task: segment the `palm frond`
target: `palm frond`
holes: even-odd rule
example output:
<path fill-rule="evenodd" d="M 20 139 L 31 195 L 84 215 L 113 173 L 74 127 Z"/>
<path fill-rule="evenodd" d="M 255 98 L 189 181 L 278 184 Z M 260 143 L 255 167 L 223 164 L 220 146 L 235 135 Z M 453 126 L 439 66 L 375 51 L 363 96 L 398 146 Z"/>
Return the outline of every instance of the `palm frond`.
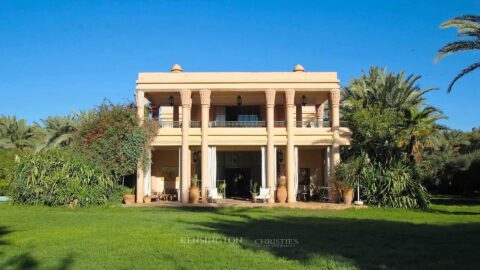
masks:
<path fill-rule="evenodd" d="M 439 61 L 443 58 L 453 53 L 463 51 L 476 50 L 480 50 L 480 40 L 459 40 L 461 41 L 457 41 L 449 43 L 444 46 L 438 50 L 438 54 L 435 60 L 435 63 Z"/>
<path fill-rule="evenodd" d="M 447 92 L 450 93 L 454 84 L 455 84 L 457 80 L 458 80 L 465 75 L 471 72 L 479 67 L 480 67 L 480 62 L 476 62 L 478 63 L 475 63 L 461 71 L 452 81 L 448 87 Z"/>

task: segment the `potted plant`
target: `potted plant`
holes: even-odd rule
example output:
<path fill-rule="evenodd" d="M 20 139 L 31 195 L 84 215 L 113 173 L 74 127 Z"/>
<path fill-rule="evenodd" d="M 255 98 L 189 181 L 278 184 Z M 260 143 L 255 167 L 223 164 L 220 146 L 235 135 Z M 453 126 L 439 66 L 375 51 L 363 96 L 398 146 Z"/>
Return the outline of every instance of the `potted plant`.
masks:
<path fill-rule="evenodd" d="M 126 204 L 134 204 L 135 202 L 135 195 L 132 188 L 124 187 L 123 190 L 123 202 Z"/>
<path fill-rule="evenodd" d="M 189 202 L 194 204 L 198 203 L 200 195 L 200 193 L 199 189 L 197 185 L 197 180 L 195 176 L 194 179 L 192 179 L 191 185 L 189 191 Z"/>
<path fill-rule="evenodd" d="M 253 204 L 254 203 L 256 203 L 257 196 L 259 193 L 259 187 L 257 182 L 252 180 L 250 182 L 250 191 Z"/>
<path fill-rule="evenodd" d="M 348 205 L 352 203 L 354 195 L 354 191 L 355 183 L 359 174 L 357 169 L 359 165 L 357 161 L 353 160 L 345 163 L 341 163 L 336 166 L 335 171 L 335 185 L 337 189 L 341 192 L 344 203 Z"/>
<path fill-rule="evenodd" d="M 143 199 L 143 202 L 146 203 L 151 203 L 151 197 L 149 195 L 145 195 Z"/>
<path fill-rule="evenodd" d="M 285 176 L 281 176 L 280 175 L 279 182 L 276 193 L 277 195 L 277 199 L 279 202 L 280 203 L 285 203 L 287 199 L 287 193 L 286 182 L 286 178 Z"/>

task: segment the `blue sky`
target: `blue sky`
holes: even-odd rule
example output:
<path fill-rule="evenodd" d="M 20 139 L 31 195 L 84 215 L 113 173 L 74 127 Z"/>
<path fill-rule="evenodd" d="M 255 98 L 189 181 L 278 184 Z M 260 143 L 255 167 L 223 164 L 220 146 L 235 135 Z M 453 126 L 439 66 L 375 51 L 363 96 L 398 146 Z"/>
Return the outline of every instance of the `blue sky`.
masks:
<path fill-rule="evenodd" d="M 480 58 L 478 53 L 465 53 L 448 57 L 435 65 L 433 61 L 437 49 L 456 38 L 455 30 L 440 30 L 438 25 L 445 20 L 463 14 L 480 14 L 480 0 L 448 1 L 278 1 L 185 1 L 16 1 L 0 0 L 0 114 L 16 115 L 32 122 L 53 115 L 64 115 L 73 110 L 89 109 L 106 98 L 116 102 L 132 98 L 138 71 L 168 71 L 174 62 L 181 64 L 185 71 L 289 71 L 299 62 L 308 71 L 337 71 L 343 85 L 372 65 L 386 66 L 393 71 L 404 71 L 422 76 L 420 84 L 423 88 L 436 86 L 442 89 L 428 95 L 428 102 L 442 109 L 449 119 L 443 122 L 453 128 L 467 130 L 480 125 L 480 71 L 475 71 L 459 81 L 450 95 L 445 91 L 451 79 L 462 69 Z"/>

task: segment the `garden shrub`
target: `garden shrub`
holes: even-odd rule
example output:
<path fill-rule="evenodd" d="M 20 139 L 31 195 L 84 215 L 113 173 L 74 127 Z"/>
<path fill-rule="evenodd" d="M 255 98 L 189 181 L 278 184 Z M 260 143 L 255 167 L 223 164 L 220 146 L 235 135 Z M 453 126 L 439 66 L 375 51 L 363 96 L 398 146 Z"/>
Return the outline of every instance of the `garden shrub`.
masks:
<path fill-rule="evenodd" d="M 425 187 L 423 187 L 420 181 L 421 178 L 417 175 L 415 169 L 407 166 L 402 161 L 391 161 L 386 164 L 376 163 L 365 163 L 361 171 L 363 198 L 366 200 L 367 204 L 381 206 L 404 208 L 424 208 L 428 206 L 429 202 L 429 195 Z"/>
<path fill-rule="evenodd" d="M 155 125 L 153 120 L 146 118 L 142 126 L 139 125 L 136 113 L 136 108 L 130 104 L 113 104 L 105 102 L 82 117 L 82 121 L 74 137 L 74 148 L 80 152 L 93 162 L 101 166 L 106 170 L 113 175 L 115 179 L 135 173 L 139 160 L 146 166 L 148 164 L 148 146 L 156 131 Z"/>
<path fill-rule="evenodd" d="M 15 164 L 15 159 L 25 154 L 26 151 L 18 149 L 0 149 L 0 196 L 5 195 L 7 191 L 8 186 L 11 181 L 13 175 L 12 171 Z"/>
<path fill-rule="evenodd" d="M 63 205 L 72 207 L 81 206 L 97 205 L 106 203 L 111 195 L 114 188 L 114 182 L 109 174 L 83 157 L 66 150 L 49 150 L 43 153 L 31 154 L 20 159 L 16 164 L 14 168 L 14 176 L 9 188 L 13 203 L 22 204 L 56 206 Z"/>

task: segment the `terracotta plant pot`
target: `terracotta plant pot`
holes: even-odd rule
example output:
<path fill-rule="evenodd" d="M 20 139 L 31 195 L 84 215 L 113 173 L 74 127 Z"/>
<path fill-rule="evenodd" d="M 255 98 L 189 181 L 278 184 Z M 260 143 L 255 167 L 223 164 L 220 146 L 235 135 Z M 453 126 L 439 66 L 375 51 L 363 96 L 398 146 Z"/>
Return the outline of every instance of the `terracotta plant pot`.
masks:
<path fill-rule="evenodd" d="M 344 204 L 349 205 L 352 203 L 354 196 L 354 189 L 343 189 L 342 191 L 342 195 Z"/>
<path fill-rule="evenodd" d="M 198 187 L 191 187 L 189 191 L 189 202 L 195 204 L 199 202 L 199 196 L 200 198 L 199 189 Z"/>
<path fill-rule="evenodd" d="M 147 195 L 145 197 L 144 195 L 143 202 L 146 203 L 151 203 L 151 197 Z"/>
<path fill-rule="evenodd" d="M 123 197 L 123 202 L 126 204 L 134 204 L 135 202 L 135 195 L 133 194 L 124 194 Z"/>
<path fill-rule="evenodd" d="M 252 203 L 256 203 L 257 198 L 257 194 L 253 193 L 251 195 Z"/>
<path fill-rule="evenodd" d="M 287 190 L 285 185 L 279 185 L 276 192 L 277 194 L 277 198 L 280 204 L 281 203 L 285 203 L 287 199 Z"/>

